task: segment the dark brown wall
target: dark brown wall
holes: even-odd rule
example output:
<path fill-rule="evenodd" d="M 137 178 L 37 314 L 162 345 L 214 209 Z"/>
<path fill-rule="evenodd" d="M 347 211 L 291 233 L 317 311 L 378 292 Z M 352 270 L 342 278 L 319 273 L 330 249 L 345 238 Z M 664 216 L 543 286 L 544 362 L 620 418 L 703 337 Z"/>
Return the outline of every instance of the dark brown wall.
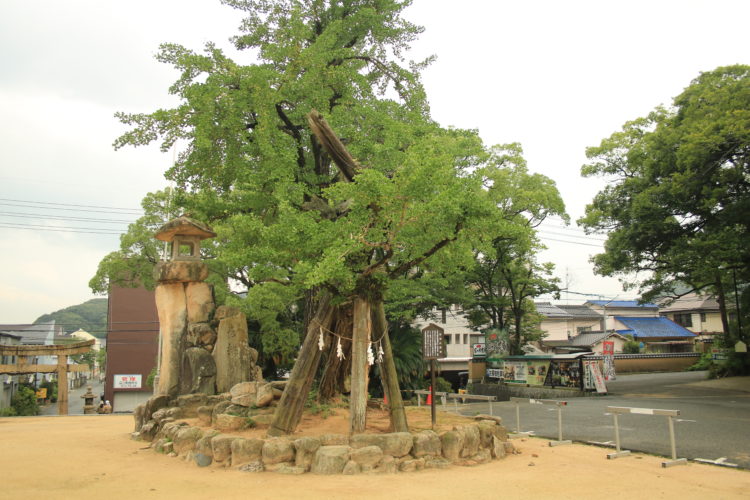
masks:
<path fill-rule="evenodd" d="M 113 402 L 113 375 L 118 374 L 142 374 L 142 389 L 118 389 L 118 392 L 133 391 L 152 391 L 146 384 L 147 377 L 155 365 L 158 352 L 158 335 L 159 325 L 154 292 L 141 288 L 125 288 L 114 286 L 110 288 L 108 308 L 107 367 L 105 390 L 105 398 Z"/>

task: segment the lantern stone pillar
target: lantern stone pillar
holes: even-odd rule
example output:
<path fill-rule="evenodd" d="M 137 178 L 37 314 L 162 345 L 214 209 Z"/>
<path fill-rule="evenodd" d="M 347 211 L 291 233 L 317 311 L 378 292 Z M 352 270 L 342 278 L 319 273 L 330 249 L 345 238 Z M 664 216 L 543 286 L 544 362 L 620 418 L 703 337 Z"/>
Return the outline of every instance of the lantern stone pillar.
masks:
<path fill-rule="evenodd" d="M 183 216 L 166 223 L 156 234 L 157 239 L 172 244 L 170 260 L 159 262 L 154 271 L 154 277 L 158 283 L 155 294 L 160 324 L 160 351 L 156 394 L 173 396 L 193 392 L 214 393 L 216 368 L 211 353 L 215 334 L 210 324 L 214 311 L 213 292 L 211 286 L 203 281 L 208 277 L 208 267 L 200 259 L 200 240 L 213 237 L 215 233 L 202 223 Z M 189 334 L 196 330 L 209 333 L 202 338 L 209 340 L 201 344 Z M 185 375 L 192 380 L 180 380 Z"/>

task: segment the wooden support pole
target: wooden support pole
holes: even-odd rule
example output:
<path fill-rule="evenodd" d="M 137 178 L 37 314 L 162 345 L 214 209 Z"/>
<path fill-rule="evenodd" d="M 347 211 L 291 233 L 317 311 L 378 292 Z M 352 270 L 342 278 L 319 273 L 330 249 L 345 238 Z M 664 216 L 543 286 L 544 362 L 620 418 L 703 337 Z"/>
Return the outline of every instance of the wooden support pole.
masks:
<path fill-rule="evenodd" d="M 350 406 L 350 434 L 364 432 L 366 423 L 366 413 L 368 390 L 368 377 L 369 367 L 367 361 L 367 350 L 370 340 L 371 324 L 371 309 L 369 301 L 360 297 L 354 297 L 352 345 L 352 360 Z"/>
<path fill-rule="evenodd" d="M 68 415 L 68 390 L 67 367 L 67 355 L 58 355 L 58 369 L 57 373 L 58 383 L 58 415 Z"/>
<path fill-rule="evenodd" d="M 388 331 L 388 326 L 384 308 L 382 301 L 377 301 L 373 307 L 373 339 L 382 338 L 383 359 L 380 366 L 383 388 L 388 400 L 391 422 L 394 432 L 409 432 L 408 424 L 404 407 L 390 341 Z"/>
<path fill-rule="evenodd" d="M 276 436 L 293 433 L 299 423 L 321 357 L 321 353 L 318 347 L 319 332 L 321 327 L 325 330 L 330 329 L 334 316 L 335 309 L 330 303 L 330 298 L 326 294 L 318 303 L 316 312 L 309 324 L 303 343 L 289 379 L 274 414 L 274 419 L 268 431 L 269 436 Z"/>

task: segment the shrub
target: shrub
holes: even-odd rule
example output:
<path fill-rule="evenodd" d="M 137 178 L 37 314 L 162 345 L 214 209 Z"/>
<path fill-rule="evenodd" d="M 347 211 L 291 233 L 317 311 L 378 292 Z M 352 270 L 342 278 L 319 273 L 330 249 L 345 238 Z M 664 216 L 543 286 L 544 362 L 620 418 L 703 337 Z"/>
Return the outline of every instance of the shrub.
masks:
<path fill-rule="evenodd" d="M 12 408 L 13 408 L 18 416 L 31 416 L 39 414 L 39 407 L 37 403 L 35 391 L 31 388 L 24 386 L 20 386 L 17 393 L 13 397 L 11 403 Z"/>
<path fill-rule="evenodd" d="M 623 346 L 623 353 L 628 354 L 636 354 L 640 353 L 640 348 L 639 343 L 633 340 L 628 340 L 630 341 L 625 342 Z"/>

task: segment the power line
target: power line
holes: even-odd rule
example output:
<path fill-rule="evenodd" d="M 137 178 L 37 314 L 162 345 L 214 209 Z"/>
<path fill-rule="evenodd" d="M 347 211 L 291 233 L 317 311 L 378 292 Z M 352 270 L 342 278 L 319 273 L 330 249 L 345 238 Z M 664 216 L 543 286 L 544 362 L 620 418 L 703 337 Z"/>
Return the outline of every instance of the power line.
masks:
<path fill-rule="evenodd" d="M 87 230 L 90 228 L 52 228 L 48 226 L 38 225 L 26 225 L 0 222 L 0 228 L 17 229 L 40 231 L 64 232 L 71 233 L 95 234 L 106 235 L 119 235 L 124 232 L 114 230 L 110 231 L 94 230 Z"/>
<path fill-rule="evenodd" d="M 605 242 L 607 239 L 598 238 L 584 235 L 568 234 L 544 230 L 541 230 L 538 232 L 571 238 L 575 238 L 584 239 L 591 241 L 598 241 Z"/>
<path fill-rule="evenodd" d="M 77 212 L 98 213 L 102 213 L 120 215 L 138 215 L 138 213 L 122 212 L 107 210 L 89 209 L 75 208 L 53 207 L 41 206 L 24 204 L 10 203 L 0 201 L 0 205 L 7 206 L 26 208 L 49 210 L 60 210 Z"/>
<path fill-rule="evenodd" d="M 576 245 L 587 246 L 593 247 L 601 249 L 603 248 L 603 246 L 598 244 L 592 244 L 581 242 L 561 240 L 542 236 L 540 238 L 546 241 L 551 241 L 564 243 Z"/>
<path fill-rule="evenodd" d="M 4 212 L 0 211 L 0 216 L 4 216 L 21 218 L 42 219 L 49 219 L 69 221 L 81 221 L 101 223 L 107 223 L 130 224 L 136 221 L 130 221 L 118 219 L 104 219 L 81 217 L 70 217 L 40 214 L 36 214 L 13 212 Z"/>
<path fill-rule="evenodd" d="M 140 209 L 118 207 L 104 206 L 87 205 L 77 204 L 61 203 L 47 202 L 42 202 L 27 200 L 10 199 L 0 198 L 0 201 L 9 202 L 16 202 L 33 204 L 42 205 L 63 206 L 72 207 L 93 208 L 102 209 L 108 209 L 122 211 L 127 211 L 140 213 L 143 211 Z"/>

